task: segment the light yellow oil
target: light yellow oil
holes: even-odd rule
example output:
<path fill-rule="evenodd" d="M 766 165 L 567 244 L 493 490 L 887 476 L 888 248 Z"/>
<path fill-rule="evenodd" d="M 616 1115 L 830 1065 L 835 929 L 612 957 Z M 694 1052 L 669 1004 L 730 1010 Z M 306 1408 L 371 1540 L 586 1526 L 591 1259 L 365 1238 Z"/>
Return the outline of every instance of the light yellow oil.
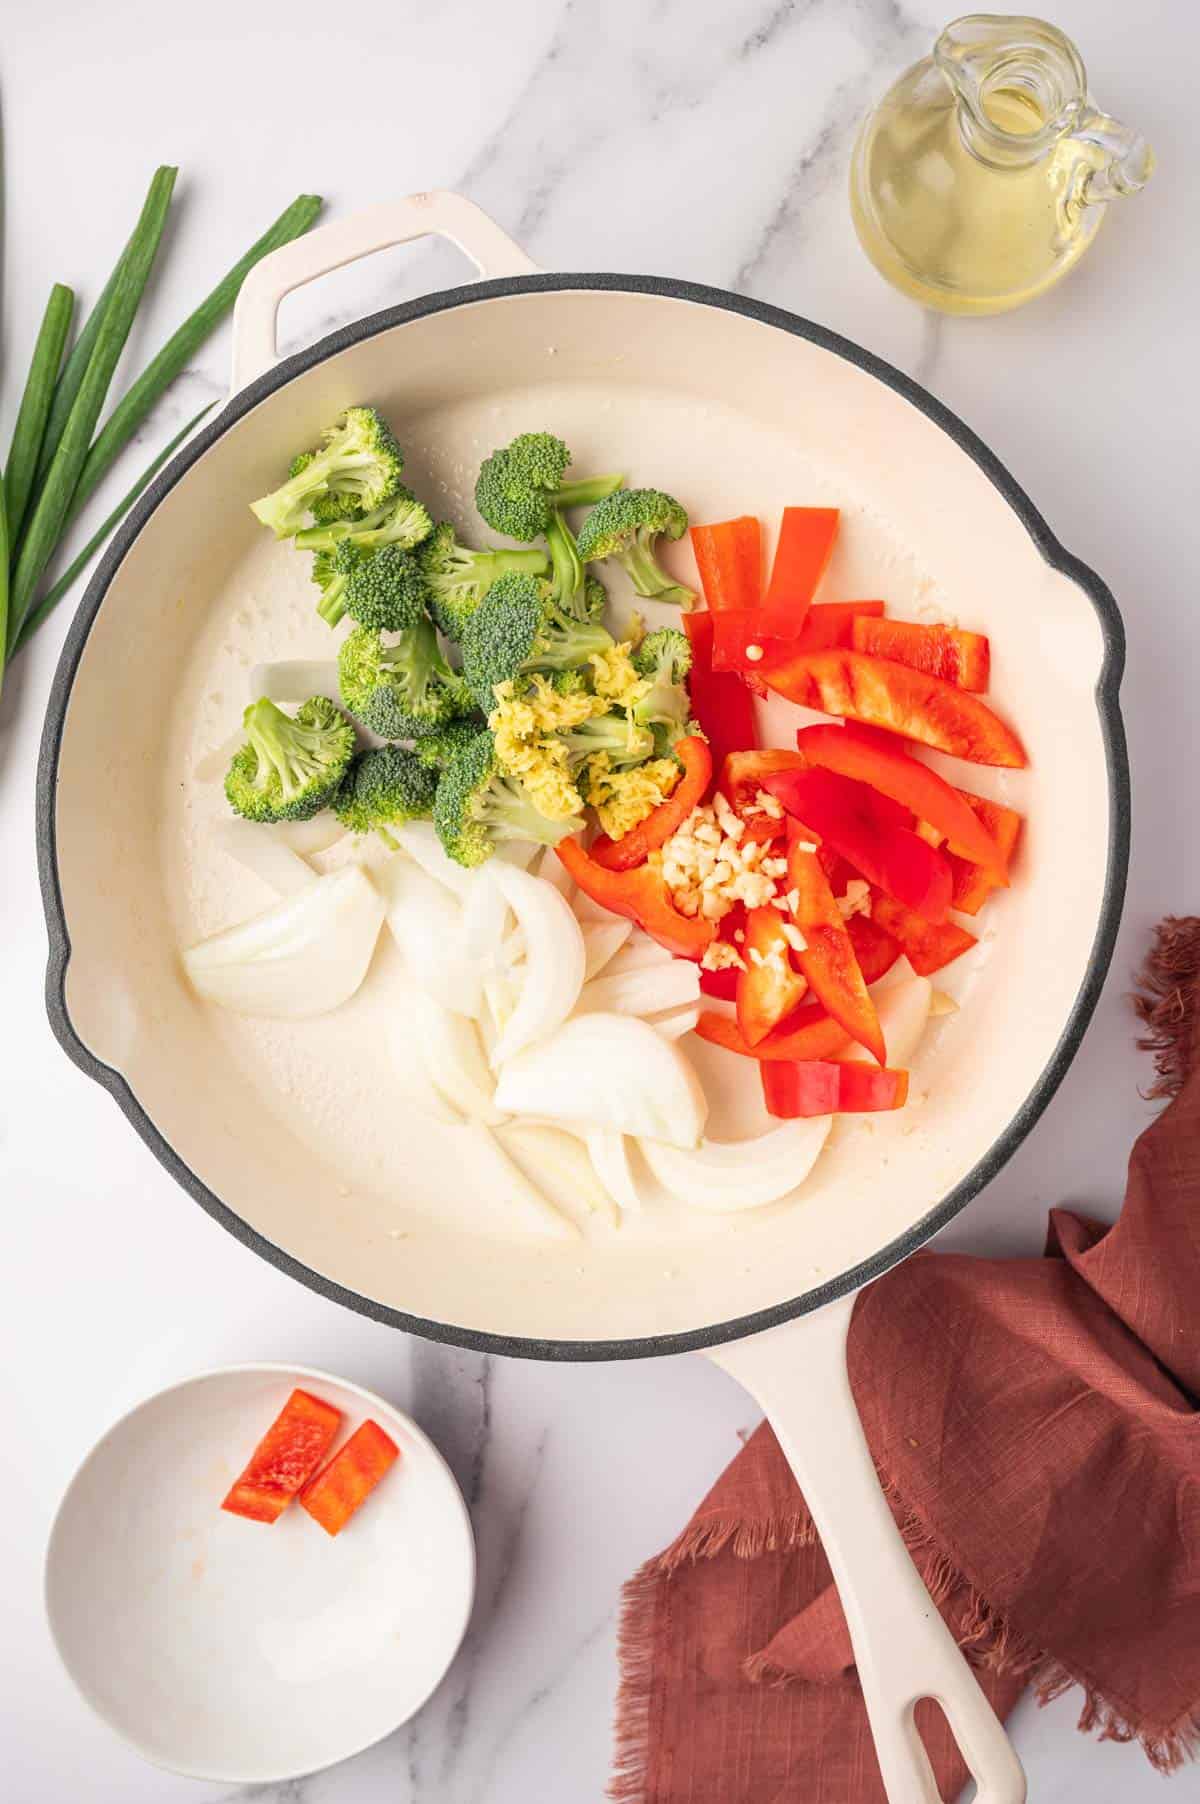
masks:
<path fill-rule="evenodd" d="M 1093 237 L 1105 209 L 1072 205 L 1071 185 L 1079 165 L 1078 148 L 1068 141 L 1027 162 L 995 166 L 968 145 L 955 98 L 934 70 L 923 80 L 899 83 L 866 121 L 855 152 L 851 202 L 855 226 L 866 253 L 891 283 L 924 304 L 955 313 L 990 313 L 1018 306 L 1044 292 L 1078 260 Z M 1046 123 L 1034 97 L 1018 89 L 997 87 L 982 97 L 989 126 L 1012 141 L 1037 135 Z"/>

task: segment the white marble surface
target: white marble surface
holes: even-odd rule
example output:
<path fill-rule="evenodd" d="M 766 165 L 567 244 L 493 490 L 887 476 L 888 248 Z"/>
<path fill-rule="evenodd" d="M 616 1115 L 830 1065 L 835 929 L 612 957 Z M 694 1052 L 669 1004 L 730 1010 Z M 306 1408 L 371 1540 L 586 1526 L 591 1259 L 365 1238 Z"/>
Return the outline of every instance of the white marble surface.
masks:
<path fill-rule="evenodd" d="M 7 11 L 0 49 L 5 165 L 3 390 L 11 409 L 47 285 L 61 277 L 92 298 L 158 160 L 182 164 L 179 214 L 134 354 L 153 346 L 295 191 L 321 189 L 337 214 L 420 187 L 455 186 L 479 201 L 547 267 L 659 271 L 741 289 L 825 321 L 914 373 L 975 426 L 1032 494 L 1066 544 L 1105 574 L 1123 605 L 1131 644 L 1125 696 L 1135 775 L 1135 847 L 1125 927 L 1097 1022 L 1049 1114 L 1007 1169 L 945 1239 L 976 1251 L 1036 1250 L 1047 1204 L 1064 1197 L 1109 1214 L 1120 1196 L 1128 1144 L 1147 1116 L 1124 996 L 1151 922 L 1200 899 L 1200 860 L 1180 776 L 1194 767 L 1200 517 L 1195 498 L 1197 222 L 1193 84 L 1200 14 L 1171 0 L 1059 0 L 1053 14 L 1083 45 L 1102 102 L 1145 128 L 1162 160 L 1153 188 L 1115 215 L 1079 273 L 1027 312 L 987 322 L 935 321 L 888 291 L 857 251 L 844 202 L 847 157 L 856 120 L 895 70 L 926 50 L 944 14 L 928 0 L 686 0 L 398 4 L 377 11 L 361 48 L 347 13 L 305 0 L 281 8 L 224 0 L 185 10 L 133 0 L 48 0 Z M 106 1424 L 137 1396 L 209 1363 L 266 1357 L 320 1364 L 385 1391 L 416 1414 L 453 1459 L 476 1521 L 483 1567 L 474 1628 L 447 1685 L 414 1723 L 343 1769 L 252 1794 L 270 1804 L 503 1804 L 600 1798 L 607 1770 L 618 1586 L 641 1559 L 672 1536 L 755 1414 L 731 1383 L 699 1359 L 572 1370 L 508 1363 L 416 1344 L 314 1297 L 240 1248 L 175 1188 L 102 1092 L 66 1063 L 47 1029 L 41 999 L 44 935 L 33 860 L 33 783 L 40 715 L 67 618 L 64 610 L 12 676 L 0 715 L 0 1187 L 5 1223 L 3 1532 L 10 1563 L 0 1639 L 0 1731 L 7 1798 L 167 1804 L 226 1793 L 147 1769 L 89 1715 L 57 1665 L 42 1618 L 39 1564 L 52 1508 L 75 1463 Z M 1077 1737 L 1070 1698 L 1044 1713 L 1022 1707 L 1013 1726 L 1038 1804 L 1136 1804 L 1161 1792 L 1139 1752 Z M 452 254 L 415 251 L 330 280 L 287 315 L 291 341 L 459 275 Z M 226 383 L 226 336 L 207 349 L 146 430 L 147 450 Z"/>

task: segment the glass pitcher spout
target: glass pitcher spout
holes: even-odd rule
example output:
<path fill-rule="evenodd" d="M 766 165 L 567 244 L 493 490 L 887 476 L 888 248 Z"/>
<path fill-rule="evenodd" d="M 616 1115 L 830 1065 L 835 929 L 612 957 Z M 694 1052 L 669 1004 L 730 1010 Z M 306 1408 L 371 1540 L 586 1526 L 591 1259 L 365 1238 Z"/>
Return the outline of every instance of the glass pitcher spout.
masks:
<path fill-rule="evenodd" d="M 1041 160 L 1060 139 L 1076 130 L 1087 107 L 1087 76 L 1077 48 L 1055 27 L 1040 20 L 1010 15 L 976 14 L 957 19 L 944 30 L 934 46 L 933 61 L 950 86 L 959 105 L 959 126 L 969 149 L 984 162 L 996 168 L 1022 167 Z"/>

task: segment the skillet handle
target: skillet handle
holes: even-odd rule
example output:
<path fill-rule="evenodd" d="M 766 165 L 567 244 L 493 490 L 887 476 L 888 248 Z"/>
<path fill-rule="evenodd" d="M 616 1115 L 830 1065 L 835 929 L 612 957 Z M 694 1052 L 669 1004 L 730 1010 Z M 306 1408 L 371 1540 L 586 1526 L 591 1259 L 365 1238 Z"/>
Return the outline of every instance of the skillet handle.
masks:
<path fill-rule="evenodd" d="M 461 250 L 484 278 L 534 273 L 537 266 L 485 213 L 465 197 L 446 191 L 429 191 L 385 203 L 321 227 L 285 245 L 259 262 L 244 280 L 234 309 L 232 393 L 236 393 L 277 362 L 276 323 L 279 304 L 289 292 L 335 269 L 386 248 L 428 236 L 445 238 Z"/>
<path fill-rule="evenodd" d="M 1022 1804 L 1026 1797 L 1025 1775 L 1004 1731 L 923 1584 L 884 1498 L 854 1402 L 846 1364 L 846 1342 L 853 1305 L 852 1296 L 770 1331 L 710 1350 L 709 1356 L 747 1388 L 763 1408 L 801 1488 L 831 1567 L 848 1625 L 884 1785 L 891 1804 L 938 1804 L 940 1794 L 912 1716 L 916 1701 L 927 1696 L 939 1702 L 978 1788 L 978 1804 Z"/>

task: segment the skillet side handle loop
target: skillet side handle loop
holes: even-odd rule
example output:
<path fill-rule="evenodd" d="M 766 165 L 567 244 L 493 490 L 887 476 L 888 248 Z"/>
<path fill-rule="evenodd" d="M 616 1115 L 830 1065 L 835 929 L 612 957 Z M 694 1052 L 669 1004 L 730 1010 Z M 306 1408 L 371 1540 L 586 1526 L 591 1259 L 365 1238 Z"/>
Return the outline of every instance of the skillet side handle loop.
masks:
<path fill-rule="evenodd" d="M 939 1804 L 940 1795 L 912 1714 L 917 1700 L 929 1696 L 940 1704 L 978 1788 L 978 1804 L 1023 1804 L 1027 1794 L 1024 1773 L 1006 1734 L 924 1586 L 885 1501 L 853 1399 L 846 1363 L 846 1342 L 853 1305 L 853 1296 L 762 1334 L 710 1350 L 709 1356 L 749 1390 L 765 1411 L 803 1493 L 831 1567 L 847 1621 L 884 1784 L 891 1804 Z"/>
<path fill-rule="evenodd" d="M 277 362 L 276 323 L 279 304 L 289 292 L 342 266 L 378 251 L 428 236 L 442 237 L 455 245 L 474 264 L 481 278 L 534 274 L 537 266 L 483 211 L 465 197 L 446 191 L 429 191 L 385 203 L 321 227 L 276 250 L 256 265 L 243 282 L 234 311 L 231 393 L 235 394 Z"/>

